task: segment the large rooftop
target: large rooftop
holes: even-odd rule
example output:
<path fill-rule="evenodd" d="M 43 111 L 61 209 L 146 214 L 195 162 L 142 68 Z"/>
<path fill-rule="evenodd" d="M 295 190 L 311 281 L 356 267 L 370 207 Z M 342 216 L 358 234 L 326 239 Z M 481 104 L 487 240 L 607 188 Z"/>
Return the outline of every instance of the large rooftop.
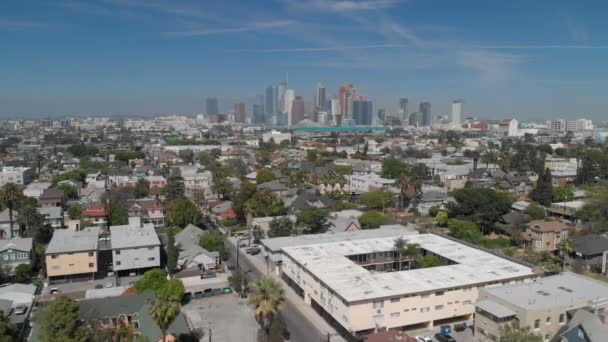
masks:
<path fill-rule="evenodd" d="M 110 226 L 111 242 L 112 249 L 134 248 L 139 247 L 156 246 L 160 245 L 160 241 L 156 232 L 153 224 L 145 224 L 141 227 L 133 224 L 127 224 L 129 225 Z"/>
<path fill-rule="evenodd" d="M 421 248 L 456 262 L 456 264 L 435 267 L 384 273 L 370 272 L 347 258 L 348 255 L 390 251 L 394 250 L 394 243 L 396 236 L 346 240 L 313 244 L 283 248 L 283 252 L 303 266 L 344 299 L 349 302 L 433 291 L 476 284 L 507 280 L 512 278 L 533 277 L 535 273 L 530 268 L 494 255 L 433 234 L 403 235 L 409 243 L 417 243 Z"/>
<path fill-rule="evenodd" d="M 528 309 L 541 309 L 561 305 L 575 307 L 593 304 L 593 302 L 608 302 L 608 284 L 583 276 L 568 272 L 539 279 L 532 283 L 499 287 L 495 288 L 484 289 L 485 292 L 501 299 L 521 308 Z"/>
<path fill-rule="evenodd" d="M 68 229 L 55 230 L 52 238 L 46 250 L 45 254 L 50 254 L 74 252 L 89 251 L 97 250 L 100 227 L 87 227 L 82 230 L 76 231 L 66 230 Z"/>

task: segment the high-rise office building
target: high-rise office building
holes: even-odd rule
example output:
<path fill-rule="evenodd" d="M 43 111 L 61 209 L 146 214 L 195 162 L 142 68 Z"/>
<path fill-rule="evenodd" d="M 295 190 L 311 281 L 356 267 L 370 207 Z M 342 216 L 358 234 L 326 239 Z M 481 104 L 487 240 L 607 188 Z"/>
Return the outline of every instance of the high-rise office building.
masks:
<path fill-rule="evenodd" d="M 244 101 L 239 103 L 235 104 L 234 109 L 234 121 L 237 123 L 245 123 L 246 121 L 246 110 Z"/>
<path fill-rule="evenodd" d="M 273 118 L 276 114 L 278 110 L 277 105 L 278 101 L 277 96 L 277 87 L 275 86 L 268 86 L 265 91 L 265 105 L 266 117 L 269 118 Z"/>
<path fill-rule="evenodd" d="M 459 99 L 460 100 L 457 100 L 453 101 L 452 106 L 451 121 L 454 126 L 460 127 L 462 123 L 462 118 L 464 101 Z"/>
<path fill-rule="evenodd" d="M 305 116 L 305 104 L 303 98 L 300 96 L 296 96 L 294 100 L 292 101 L 291 116 L 291 121 L 290 125 L 295 125 L 304 120 Z"/>
<path fill-rule="evenodd" d="M 371 125 L 372 123 L 373 110 L 372 105 L 372 101 L 363 99 L 363 97 L 358 100 L 353 101 L 353 118 L 355 121 L 356 125 Z"/>
<path fill-rule="evenodd" d="M 258 104 L 254 104 L 253 107 L 253 123 L 258 124 L 266 124 L 266 118 L 264 109 L 264 105 Z"/>
<path fill-rule="evenodd" d="M 315 100 L 316 101 L 315 105 L 315 109 L 318 110 L 323 110 L 325 109 L 326 101 L 326 89 L 320 81 L 317 85 L 316 95 Z"/>
<path fill-rule="evenodd" d="M 384 108 L 380 108 L 377 113 L 378 119 L 381 123 L 384 123 L 386 119 L 386 110 Z"/>
<path fill-rule="evenodd" d="M 409 117 L 408 108 L 408 98 L 400 98 L 399 101 L 399 112 L 401 121 L 403 122 L 407 121 L 408 117 Z"/>
<path fill-rule="evenodd" d="M 340 112 L 343 118 L 352 118 L 352 102 L 356 97 L 357 89 L 354 85 L 350 84 L 348 85 L 344 85 L 340 87 Z"/>
<path fill-rule="evenodd" d="M 341 114 L 340 109 L 340 104 L 339 100 L 340 99 L 334 98 L 330 100 L 331 104 L 329 108 L 330 110 L 331 115 L 336 115 Z"/>
<path fill-rule="evenodd" d="M 285 104 L 284 112 L 287 114 L 287 118 L 288 120 L 287 125 L 290 126 L 293 124 L 291 120 L 292 118 L 292 108 L 293 102 L 295 98 L 295 91 L 291 89 L 286 89 L 284 98 Z"/>
<path fill-rule="evenodd" d="M 419 108 L 419 112 L 423 113 L 422 114 L 422 122 L 421 126 L 430 126 L 432 122 L 431 111 L 431 103 L 425 101 L 420 103 Z"/>
<path fill-rule="evenodd" d="M 285 93 L 287 89 L 287 85 L 284 81 L 278 85 L 277 90 L 277 112 L 285 112 L 285 105 L 286 107 L 285 98 Z"/>
<path fill-rule="evenodd" d="M 210 98 L 206 98 L 206 114 L 208 115 L 212 115 L 219 114 L 219 108 L 218 99 L 214 97 Z"/>
<path fill-rule="evenodd" d="M 424 113 L 420 111 L 421 112 L 415 112 L 409 115 L 408 122 L 410 126 L 417 126 L 415 127 L 425 126 L 424 121 Z"/>

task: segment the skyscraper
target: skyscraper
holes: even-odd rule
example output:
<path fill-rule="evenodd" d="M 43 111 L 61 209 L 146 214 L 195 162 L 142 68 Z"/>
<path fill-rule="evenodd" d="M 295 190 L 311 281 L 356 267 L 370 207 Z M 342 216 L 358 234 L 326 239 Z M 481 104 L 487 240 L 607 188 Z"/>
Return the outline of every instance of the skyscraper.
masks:
<path fill-rule="evenodd" d="M 291 116 L 291 121 L 290 126 L 298 124 L 300 121 L 304 120 L 305 114 L 305 104 L 303 98 L 300 96 L 296 96 L 294 100 L 292 101 Z"/>
<path fill-rule="evenodd" d="M 265 118 L 264 105 L 258 104 L 254 104 L 253 107 L 253 123 L 258 124 L 265 124 L 266 122 Z"/>
<path fill-rule="evenodd" d="M 206 114 L 208 115 L 212 115 L 219 114 L 219 110 L 218 99 L 214 97 L 210 98 L 206 98 Z"/>
<path fill-rule="evenodd" d="M 424 113 L 422 112 L 415 112 L 411 114 L 410 113 L 408 120 L 409 125 L 412 126 L 421 127 L 419 126 L 424 126 Z"/>
<path fill-rule="evenodd" d="M 373 114 L 372 103 L 370 100 L 366 100 L 366 99 L 362 97 L 358 100 L 353 101 L 353 117 L 357 125 L 372 125 L 372 118 Z"/>
<path fill-rule="evenodd" d="M 455 126 L 460 127 L 462 123 L 462 118 L 464 101 L 460 99 L 456 100 L 454 100 L 452 104 L 452 108 L 451 121 L 454 127 Z"/>
<path fill-rule="evenodd" d="M 277 102 L 278 100 L 276 96 L 277 92 L 277 87 L 275 86 L 269 86 L 266 88 L 265 95 L 265 106 L 266 116 L 269 120 L 275 116 L 277 112 Z"/>
<path fill-rule="evenodd" d="M 425 102 L 421 102 L 419 106 L 419 110 L 422 114 L 422 121 L 421 126 L 430 126 L 431 124 L 432 119 L 431 114 L 431 103 L 429 102 L 423 101 Z"/>
<path fill-rule="evenodd" d="M 285 112 L 285 105 L 286 107 L 285 100 L 285 93 L 287 89 L 287 85 L 284 81 L 278 85 L 277 90 L 277 112 Z"/>
<path fill-rule="evenodd" d="M 292 121 L 292 108 L 293 102 L 295 98 L 295 91 L 291 89 L 286 89 L 284 98 L 285 106 L 284 111 L 287 115 L 287 119 L 288 119 L 287 125 L 290 126 L 293 124 Z"/>
<path fill-rule="evenodd" d="M 237 123 L 245 123 L 246 121 L 246 110 L 244 101 L 239 103 L 235 104 L 234 109 L 234 121 Z"/>
<path fill-rule="evenodd" d="M 409 116 L 408 109 L 408 98 L 400 98 L 399 101 L 399 108 L 400 118 L 402 122 L 406 122 L 407 121 Z"/>
<path fill-rule="evenodd" d="M 352 118 L 352 103 L 356 96 L 357 89 L 354 85 L 350 84 L 348 85 L 344 85 L 340 87 L 340 112 L 343 118 Z"/>
<path fill-rule="evenodd" d="M 316 101 L 315 105 L 315 109 L 317 110 L 321 110 L 325 109 L 326 101 L 326 89 L 321 82 L 318 82 L 317 87 L 315 101 Z"/>
<path fill-rule="evenodd" d="M 380 108 L 377 113 L 378 119 L 381 123 L 384 123 L 386 119 L 386 110 L 384 108 Z"/>

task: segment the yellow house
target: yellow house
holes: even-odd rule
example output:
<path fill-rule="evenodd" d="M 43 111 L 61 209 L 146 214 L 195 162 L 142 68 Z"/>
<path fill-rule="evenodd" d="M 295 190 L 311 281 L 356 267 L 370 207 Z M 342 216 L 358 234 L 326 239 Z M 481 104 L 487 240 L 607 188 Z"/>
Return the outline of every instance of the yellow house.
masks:
<path fill-rule="evenodd" d="M 65 230 L 57 230 L 55 231 L 46 251 L 45 256 L 47 277 L 63 277 L 89 274 L 94 275 L 97 271 L 97 259 L 99 235 L 99 227 L 89 227 L 79 231 Z"/>

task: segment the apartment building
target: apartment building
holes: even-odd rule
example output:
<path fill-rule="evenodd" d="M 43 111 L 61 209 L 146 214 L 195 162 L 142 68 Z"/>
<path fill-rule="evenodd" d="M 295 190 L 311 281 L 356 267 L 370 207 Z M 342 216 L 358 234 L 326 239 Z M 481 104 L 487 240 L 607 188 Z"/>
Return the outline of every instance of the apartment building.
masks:
<path fill-rule="evenodd" d="M 20 185 L 26 185 L 30 183 L 33 179 L 34 174 L 34 170 L 30 168 L 26 167 L 18 167 L 4 166 L 0 172 L 0 186 L 3 186 L 8 183 L 14 183 Z"/>
<path fill-rule="evenodd" d="M 380 189 L 387 189 L 395 186 L 395 179 L 389 179 L 383 178 L 377 175 L 378 174 L 364 174 L 352 175 L 348 176 L 348 184 L 351 192 L 364 193 Z"/>
<path fill-rule="evenodd" d="M 100 227 L 88 227 L 78 231 L 67 230 L 56 230 L 45 252 L 45 260 L 47 277 L 51 280 L 54 278 L 94 276 L 98 269 L 97 260 Z"/>
<path fill-rule="evenodd" d="M 399 257 L 394 251 L 395 236 L 390 237 L 359 239 L 301 245 L 282 248 L 282 277 L 313 308 L 354 336 L 363 336 L 373 332 L 390 329 L 406 331 L 431 328 L 435 326 L 470 320 L 473 316 L 480 288 L 505 284 L 516 284 L 537 276 L 530 267 L 514 262 L 435 234 L 410 234 L 401 236 L 410 243 L 417 243 L 419 256 L 435 256 L 441 263 L 436 267 L 422 268 Z"/>
<path fill-rule="evenodd" d="M 110 230 L 113 270 L 117 272 L 126 271 L 134 271 L 138 273 L 151 268 L 160 267 L 160 247 L 161 243 L 152 223 L 142 224 L 138 217 L 130 217 L 128 225 L 111 226 Z"/>
<path fill-rule="evenodd" d="M 574 312 L 581 308 L 587 308 L 595 312 L 602 313 L 608 308 L 608 284 L 577 274 L 567 272 L 556 275 L 537 279 L 533 282 L 522 284 L 480 289 L 479 294 L 479 299 L 476 305 L 474 329 L 476 341 L 500 341 L 500 328 L 507 324 L 514 324 L 519 328 L 528 327 L 533 332 L 543 337 L 544 341 L 553 340 L 557 334 L 564 331 Z"/>

